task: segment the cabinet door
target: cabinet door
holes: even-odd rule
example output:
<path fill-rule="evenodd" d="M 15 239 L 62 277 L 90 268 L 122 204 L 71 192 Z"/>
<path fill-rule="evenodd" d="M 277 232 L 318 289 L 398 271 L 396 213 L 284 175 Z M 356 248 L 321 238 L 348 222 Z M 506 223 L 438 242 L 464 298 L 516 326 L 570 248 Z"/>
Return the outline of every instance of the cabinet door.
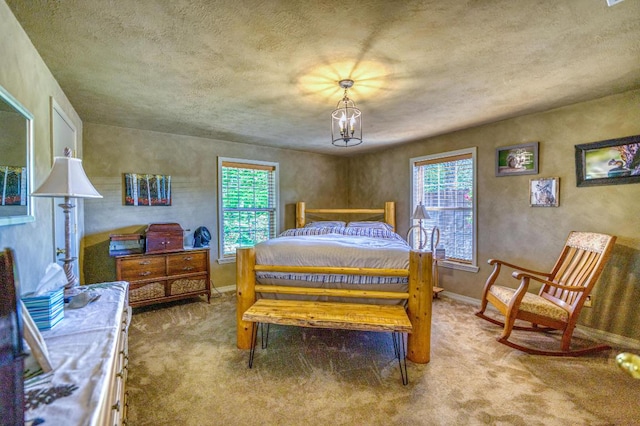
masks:
<path fill-rule="evenodd" d="M 206 274 L 201 276 L 189 277 L 176 279 L 169 282 L 169 287 L 170 295 L 173 296 L 177 295 L 197 292 L 201 293 L 207 291 L 208 285 L 207 287 L 208 282 Z"/>
<path fill-rule="evenodd" d="M 129 303 L 133 306 L 144 304 L 145 301 L 164 298 L 166 295 L 166 281 L 158 281 L 156 282 L 134 283 L 130 284 L 129 295 Z"/>
<path fill-rule="evenodd" d="M 168 274 L 169 276 L 194 273 L 207 271 L 207 252 L 183 252 L 183 253 L 167 255 Z"/>

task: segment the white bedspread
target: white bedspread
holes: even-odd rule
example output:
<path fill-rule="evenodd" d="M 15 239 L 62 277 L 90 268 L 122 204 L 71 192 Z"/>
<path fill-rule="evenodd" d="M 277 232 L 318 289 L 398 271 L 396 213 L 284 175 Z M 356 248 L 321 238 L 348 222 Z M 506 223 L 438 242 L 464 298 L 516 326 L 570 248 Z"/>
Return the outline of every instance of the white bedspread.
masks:
<path fill-rule="evenodd" d="M 386 237 L 372 237 L 356 235 L 345 235 L 333 233 L 329 233 L 321 235 L 309 235 L 281 236 L 256 245 L 256 264 L 297 266 L 354 267 L 408 269 L 410 246 L 396 234 L 391 233 Z M 313 274 L 259 272 L 256 276 L 261 283 L 276 283 L 269 280 L 292 280 L 312 282 L 323 282 L 361 284 L 377 284 L 406 283 L 408 279 L 401 277 L 389 277 Z"/>
<path fill-rule="evenodd" d="M 286 265 L 293 266 L 335 266 L 385 268 L 408 268 L 409 260 L 409 245 L 402 240 L 332 234 L 289 237 L 285 236 L 272 239 L 256 245 L 256 264 Z"/>

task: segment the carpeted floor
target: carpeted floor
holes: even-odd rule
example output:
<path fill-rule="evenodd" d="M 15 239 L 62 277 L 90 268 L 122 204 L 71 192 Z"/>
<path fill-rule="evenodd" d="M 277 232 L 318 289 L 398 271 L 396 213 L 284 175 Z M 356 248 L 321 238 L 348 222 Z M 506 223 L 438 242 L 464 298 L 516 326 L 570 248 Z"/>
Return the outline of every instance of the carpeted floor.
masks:
<path fill-rule="evenodd" d="M 527 355 L 495 342 L 501 329 L 474 316 L 475 306 L 444 297 L 434 301 L 431 362 L 422 366 L 408 362 L 409 385 L 402 386 L 390 334 L 271 326 L 268 349 L 257 349 L 253 369 L 247 369 L 248 352 L 235 349 L 235 293 L 224 293 L 207 304 L 203 299 L 137 310 L 133 318 L 129 336 L 129 425 L 449 425 L 640 425 L 640 382 L 621 372 L 615 364 L 614 357 L 622 348 L 582 358 L 553 358 Z M 556 338 L 534 334 L 542 345 L 556 344 Z"/>

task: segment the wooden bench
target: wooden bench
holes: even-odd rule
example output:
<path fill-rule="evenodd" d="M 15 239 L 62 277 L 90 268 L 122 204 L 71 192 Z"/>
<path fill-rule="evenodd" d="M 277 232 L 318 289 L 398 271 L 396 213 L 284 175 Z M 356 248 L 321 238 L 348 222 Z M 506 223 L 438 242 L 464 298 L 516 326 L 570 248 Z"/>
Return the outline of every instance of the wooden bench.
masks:
<path fill-rule="evenodd" d="M 292 300 L 259 299 L 243 314 L 242 319 L 252 323 L 252 341 L 248 367 L 252 368 L 257 338 L 257 324 L 275 324 L 316 328 L 324 328 L 366 331 L 392 332 L 395 354 L 398 359 L 402 381 L 405 386 L 408 382 L 406 363 L 406 356 L 403 333 L 410 333 L 414 330 L 404 307 L 397 305 L 377 305 L 349 303 L 319 302 Z"/>

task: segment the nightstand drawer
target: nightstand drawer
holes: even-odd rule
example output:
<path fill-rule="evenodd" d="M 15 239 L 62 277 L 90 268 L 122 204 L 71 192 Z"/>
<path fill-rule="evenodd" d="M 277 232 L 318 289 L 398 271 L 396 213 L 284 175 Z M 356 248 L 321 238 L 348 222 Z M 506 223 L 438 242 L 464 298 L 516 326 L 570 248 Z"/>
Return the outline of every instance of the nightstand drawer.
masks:
<path fill-rule="evenodd" d="M 167 256 L 167 263 L 168 275 L 175 275 L 200 272 L 207 272 L 207 252 L 192 253 L 186 252 L 185 253 L 175 254 Z"/>
<path fill-rule="evenodd" d="M 164 277 L 165 275 L 165 261 L 164 257 L 148 257 L 143 257 L 121 260 L 121 280 L 133 282 L 143 280 Z"/>

